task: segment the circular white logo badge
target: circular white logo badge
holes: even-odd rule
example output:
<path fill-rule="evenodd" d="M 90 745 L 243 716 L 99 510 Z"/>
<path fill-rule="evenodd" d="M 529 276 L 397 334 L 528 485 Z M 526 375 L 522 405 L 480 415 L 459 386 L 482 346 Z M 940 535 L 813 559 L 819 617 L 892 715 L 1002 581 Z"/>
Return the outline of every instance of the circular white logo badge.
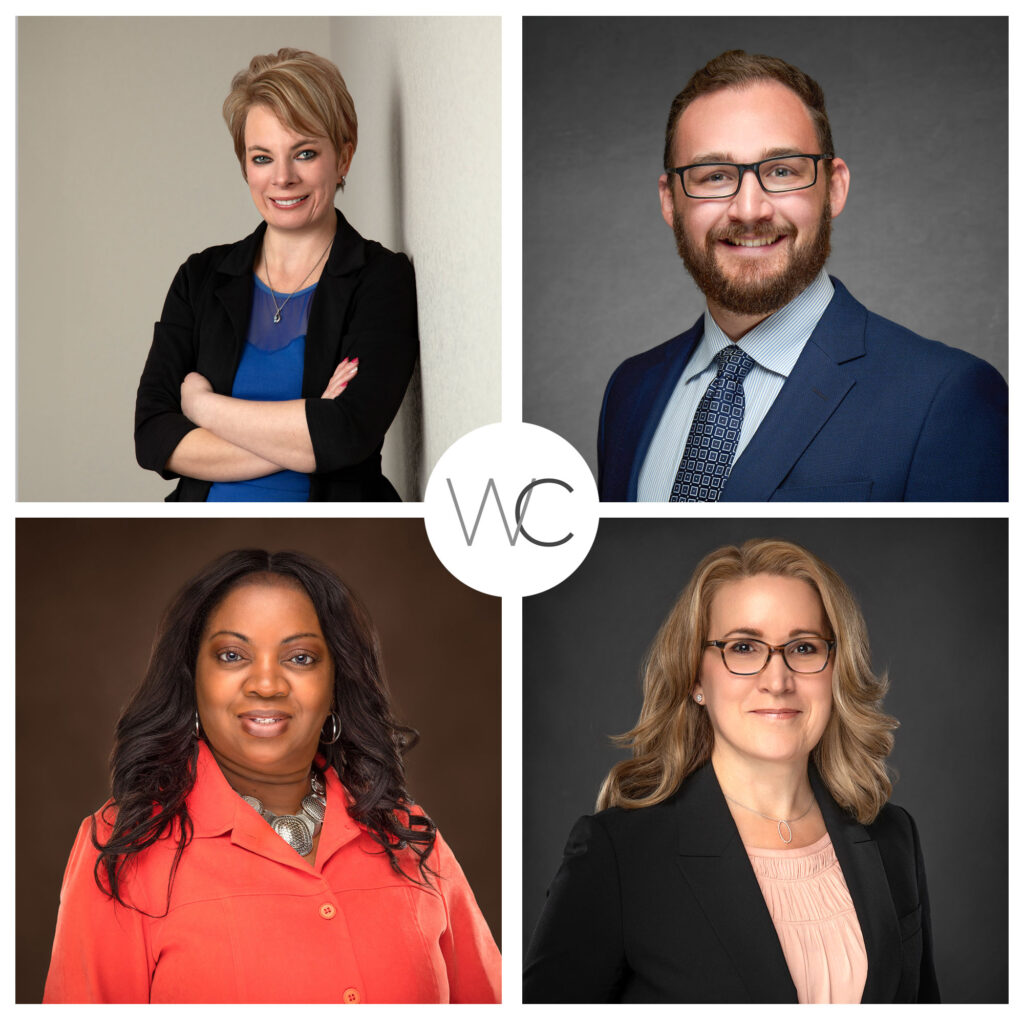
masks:
<path fill-rule="evenodd" d="M 493 424 L 464 435 L 441 456 L 430 477 L 424 497 L 425 526 L 436 555 L 454 576 L 480 592 L 502 596 L 524 596 L 541 592 L 566 579 L 582 563 L 594 540 L 599 519 L 599 503 L 595 481 L 585 461 L 569 443 L 553 432 L 532 424 Z"/>

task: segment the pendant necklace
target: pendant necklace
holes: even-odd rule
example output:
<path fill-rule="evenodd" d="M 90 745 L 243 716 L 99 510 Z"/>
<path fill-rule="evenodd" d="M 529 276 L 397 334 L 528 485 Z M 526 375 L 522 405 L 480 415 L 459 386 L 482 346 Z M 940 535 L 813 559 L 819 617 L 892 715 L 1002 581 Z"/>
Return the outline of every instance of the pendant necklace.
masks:
<path fill-rule="evenodd" d="M 789 819 L 782 819 L 762 813 L 735 800 L 722 792 L 730 802 L 777 824 L 777 830 L 781 841 L 788 845 L 792 842 L 793 836 L 791 825 L 805 817 L 810 811 L 814 805 L 814 800 L 813 796 L 806 810 L 797 817 Z M 783 825 L 788 836 L 783 833 Z"/>
<path fill-rule="evenodd" d="M 263 247 L 264 265 L 265 273 L 275 309 L 275 314 L 273 318 L 273 323 L 278 325 L 281 321 L 281 315 L 284 308 L 293 296 L 302 289 L 305 283 L 330 250 L 334 239 L 332 238 L 327 247 L 318 259 L 297 288 L 285 298 L 284 302 L 278 305 L 272 283 L 269 274 L 269 269 L 266 254 L 266 246 L 265 241 Z"/>

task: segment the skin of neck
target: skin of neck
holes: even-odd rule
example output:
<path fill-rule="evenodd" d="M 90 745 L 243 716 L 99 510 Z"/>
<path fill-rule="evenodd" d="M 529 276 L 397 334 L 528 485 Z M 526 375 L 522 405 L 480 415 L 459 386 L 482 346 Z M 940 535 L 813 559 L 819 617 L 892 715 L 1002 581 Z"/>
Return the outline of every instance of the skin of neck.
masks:
<path fill-rule="evenodd" d="M 794 818 L 806 811 L 813 797 L 808 775 L 808 762 L 806 757 L 793 761 L 772 762 L 764 761 L 750 761 L 731 754 L 716 742 L 712 753 L 711 762 L 722 791 L 734 800 L 771 817 L 785 819 Z"/>
<path fill-rule="evenodd" d="M 268 225 L 262 244 L 262 253 L 258 263 L 260 267 L 265 259 L 272 277 L 301 276 L 309 273 L 315 262 L 323 256 L 324 252 L 335 236 L 336 225 L 332 223 L 312 233 L 280 231 Z M 327 257 L 319 263 L 321 271 Z"/>
<path fill-rule="evenodd" d="M 275 815 L 294 814 L 300 809 L 302 800 L 310 791 L 310 780 L 312 765 L 290 773 L 271 773 L 257 771 L 248 766 L 240 764 L 213 752 L 216 761 L 229 785 L 240 795 L 257 797 L 266 809 Z"/>
<path fill-rule="evenodd" d="M 755 327 L 777 311 L 776 309 L 767 314 L 745 315 L 731 312 L 708 297 L 707 302 L 709 311 L 716 323 L 726 336 L 734 343 Z"/>

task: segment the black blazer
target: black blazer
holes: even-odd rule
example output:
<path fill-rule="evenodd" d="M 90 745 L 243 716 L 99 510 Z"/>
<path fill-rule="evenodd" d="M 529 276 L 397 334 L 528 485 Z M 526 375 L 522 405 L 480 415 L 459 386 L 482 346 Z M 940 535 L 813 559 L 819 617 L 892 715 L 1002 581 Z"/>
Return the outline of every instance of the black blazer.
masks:
<path fill-rule="evenodd" d="M 796 993 L 776 932 L 743 845 L 710 763 L 691 776 L 670 799 L 653 807 L 634 810 L 611 809 L 579 820 L 573 830 L 525 960 L 524 1002 L 796 1003 Z M 938 1002 L 938 989 L 933 967 L 928 899 L 917 831 L 911 818 L 903 809 L 887 804 L 873 824 L 864 826 L 842 813 L 812 769 L 812 784 L 860 922 L 869 963 L 862 1002 Z"/>
<path fill-rule="evenodd" d="M 415 280 L 410 260 L 360 236 L 337 210 L 337 229 L 334 243 L 311 304 L 306 341 L 302 392 L 316 463 L 310 489 L 310 501 L 401 500 L 381 471 L 381 450 L 385 433 L 395 417 L 412 374 L 418 350 Z M 180 412 L 180 384 L 192 369 L 207 377 L 216 393 L 230 395 L 246 339 L 253 298 L 253 267 L 267 226 L 263 222 L 254 233 L 238 243 L 213 247 L 188 258 L 171 285 L 138 388 L 135 422 L 136 455 L 140 465 L 173 479 L 165 464 L 182 438 L 196 426 Z M 337 365 L 344 357 L 359 357 L 359 372 L 340 397 L 331 401 L 319 398 Z M 183 477 L 167 501 L 206 501 L 210 483 Z"/>

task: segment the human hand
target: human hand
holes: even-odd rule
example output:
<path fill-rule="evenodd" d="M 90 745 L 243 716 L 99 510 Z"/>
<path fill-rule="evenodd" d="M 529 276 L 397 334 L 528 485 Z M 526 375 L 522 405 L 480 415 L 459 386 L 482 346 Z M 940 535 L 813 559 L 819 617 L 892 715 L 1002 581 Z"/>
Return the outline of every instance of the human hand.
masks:
<path fill-rule="evenodd" d="M 204 395 L 209 394 L 213 392 L 212 386 L 206 378 L 193 370 L 186 376 L 181 385 L 180 394 L 181 409 L 185 416 L 199 425 L 198 408 Z"/>
<path fill-rule="evenodd" d="M 345 389 L 350 381 L 354 378 L 358 371 L 358 358 L 350 360 L 346 358 L 339 363 L 321 397 L 325 399 L 332 399 L 338 397 Z"/>

